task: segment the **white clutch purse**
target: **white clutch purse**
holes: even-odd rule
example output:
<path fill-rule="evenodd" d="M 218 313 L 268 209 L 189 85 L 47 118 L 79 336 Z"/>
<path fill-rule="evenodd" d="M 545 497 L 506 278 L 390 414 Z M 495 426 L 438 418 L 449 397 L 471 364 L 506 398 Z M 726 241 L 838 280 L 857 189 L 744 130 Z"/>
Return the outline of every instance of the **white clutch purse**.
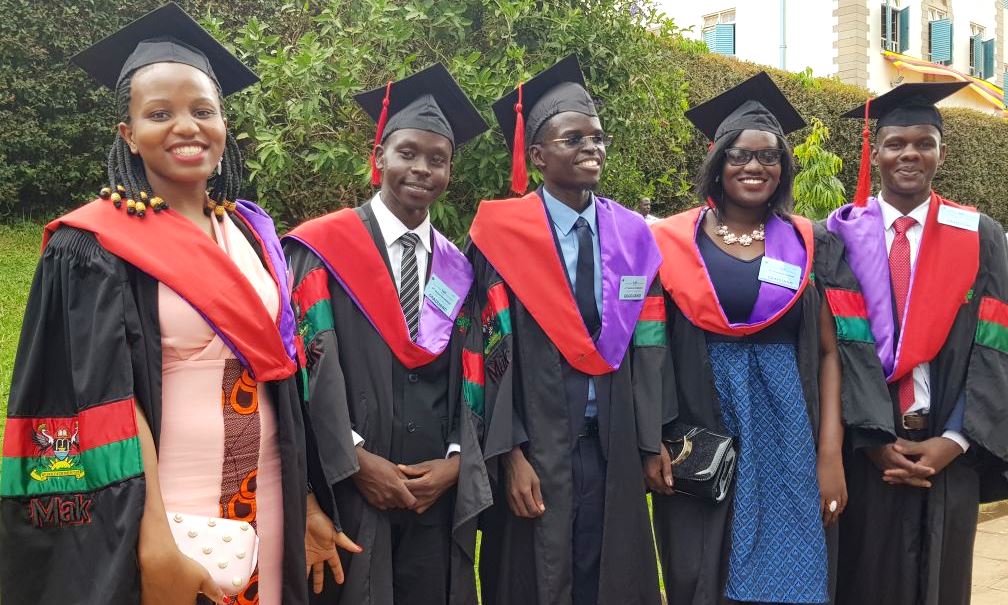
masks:
<path fill-rule="evenodd" d="M 168 512 L 169 523 L 174 540 L 182 553 L 198 562 L 208 571 L 215 582 L 226 594 L 234 595 L 246 586 L 256 567 L 259 541 L 255 530 L 249 523 L 229 519 Z"/>

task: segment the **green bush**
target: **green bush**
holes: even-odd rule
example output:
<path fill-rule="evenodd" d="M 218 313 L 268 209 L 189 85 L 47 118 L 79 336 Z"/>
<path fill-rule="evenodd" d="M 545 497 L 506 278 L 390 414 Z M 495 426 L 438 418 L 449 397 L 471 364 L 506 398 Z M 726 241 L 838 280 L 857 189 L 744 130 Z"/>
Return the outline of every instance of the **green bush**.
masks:
<path fill-rule="evenodd" d="M 587 75 L 590 91 L 601 100 L 600 115 L 605 128 L 616 136 L 601 190 L 630 203 L 647 190 L 659 197 L 680 197 L 688 186 L 681 147 L 689 140 L 689 126 L 682 116 L 687 99 L 681 70 L 669 67 L 668 59 L 678 32 L 651 9 L 627 0 L 584 2 L 537 2 L 533 0 L 457 0 L 453 2 L 368 0 L 332 1 L 305 6 L 289 2 L 282 10 L 297 26 L 280 29 L 271 21 L 251 20 L 234 41 L 245 60 L 256 61 L 262 81 L 256 94 L 244 95 L 234 105 L 234 124 L 251 140 L 247 161 L 260 200 L 287 220 L 301 220 L 340 206 L 357 204 L 371 196 L 368 159 L 375 126 L 353 101 L 352 94 L 401 77 L 437 61 L 444 62 L 494 127 L 492 133 L 461 149 L 454 162 L 453 177 L 445 198 L 434 209 L 434 221 L 454 238 L 462 237 L 479 200 L 508 194 L 510 156 L 489 107 L 496 98 L 566 54 L 577 51 Z"/>
<path fill-rule="evenodd" d="M 809 133 L 804 142 L 794 147 L 794 153 L 801 170 L 795 175 L 793 193 L 795 204 L 794 211 L 807 217 L 818 220 L 826 218 L 831 211 L 844 204 L 846 200 L 845 188 L 836 176 L 842 168 L 842 161 L 839 156 L 825 149 L 824 145 L 830 138 L 829 130 L 817 117 L 811 117 Z"/>
<path fill-rule="evenodd" d="M 705 155 L 707 143 L 683 118 L 683 111 L 766 68 L 805 117 L 819 117 L 832 135 L 824 147 L 842 157 L 843 168 L 838 176 L 848 193 L 854 190 L 859 161 L 861 124 L 838 118 L 839 113 L 864 101 L 867 91 L 832 80 L 789 73 L 708 53 L 704 44 L 682 38 L 673 23 L 660 17 L 650 2 L 625 0 L 300 0 L 283 3 L 272 0 L 191 0 L 181 2 L 261 74 L 264 83 L 229 100 L 229 119 L 245 145 L 251 179 L 246 193 L 266 204 L 286 225 L 369 197 L 367 160 L 374 126 L 351 100 L 353 93 L 442 60 L 493 124 L 490 103 L 516 84 L 570 52 L 578 52 L 586 71 L 591 92 L 601 100 L 601 117 L 606 129 L 615 135 L 602 185 L 603 192 L 632 205 L 639 195 L 649 195 L 662 215 L 695 205 L 689 183 Z M 158 4 L 163 0 L 92 0 L 59 3 L 28 0 L 0 0 L 0 138 L 0 219 L 21 216 L 46 218 L 91 198 L 104 181 L 105 158 L 115 125 L 111 97 L 67 61 L 75 52 Z M 946 110 L 948 158 L 935 187 L 949 198 L 977 206 L 1003 222 L 1008 221 L 1003 182 L 1008 181 L 1008 122 L 967 110 Z M 510 158 L 496 125 L 493 132 L 459 152 L 448 193 L 433 211 L 436 224 L 457 239 L 464 232 L 478 199 L 506 195 Z M 792 144 L 800 144 L 809 132 L 792 134 Z"/>
<path fill-rule="evenodd" d="M 0 102 L 0 219 L 10 220 L 19 217 L 48 218 L 92 198 L 105 179 L 106 156 L 117 125 L 112 94 L 98 87 L 90 77 L 69 62 L 71 56 L 144 13 L 163 4 L 163 0 L 93 0 L 66 2 L 27 0 L 0 0 Z M 275 2 L 267 0 L 233 0 L 226 3 L 203 0 L 179 0 L 193 15 L 205 15 L 210 4 L 214 15 L 232 29 L 252 15 L 273 15 Z"/>

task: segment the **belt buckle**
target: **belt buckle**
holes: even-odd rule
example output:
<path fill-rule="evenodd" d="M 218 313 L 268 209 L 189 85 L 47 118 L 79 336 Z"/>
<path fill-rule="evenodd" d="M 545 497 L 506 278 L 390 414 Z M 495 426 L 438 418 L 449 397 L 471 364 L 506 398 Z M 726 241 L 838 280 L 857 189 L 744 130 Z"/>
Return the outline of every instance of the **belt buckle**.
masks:
<path fill-rule="evenodd" d="M 915 413 L 913 414 L 906 414 L 902 415 L 901 419 L 902 429 L 909 431 L 919 431 L 926 430 L 928 426 L 928 414 L 921 414 Z M 910 419 L 917 419 L 915 421 Z"/>

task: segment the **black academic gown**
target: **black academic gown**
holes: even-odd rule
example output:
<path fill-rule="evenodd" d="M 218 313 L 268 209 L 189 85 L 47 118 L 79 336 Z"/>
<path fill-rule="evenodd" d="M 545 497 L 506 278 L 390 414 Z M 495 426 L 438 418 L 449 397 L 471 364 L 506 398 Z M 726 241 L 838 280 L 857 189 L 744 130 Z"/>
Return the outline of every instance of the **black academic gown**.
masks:
<path fill-rule="evenodd" d="M 478 439 L 478 421 L 461 402 L 461 336 L 456 330 L 444 352 L 429 364 L 411 370 L 402 364 L 340 283 L 326 269 L 320 257 L 297 240 L 284 239 L 284 248 L 294 279 L 294 307 L 303 334 L 306 329 L 306 308 L 299 304 L 298 287 L 313 270 L 328 273 L 328 302 L 332 309 L 331 326 L 311 328 L 312 339 L 304 343 L 308 374 L 308 413 L 317 435 L 326 478 L 333 488 L 342 527 L 364 550 L 360 555 L 340 552 L 347 581 L 342 586 L 328 583 L 318 603 L 350 605 L 408 603 L 409 587 L 393 583 L 394 575 L 412 576 L 409 560 L 398 560 L 394 570 L 391 540 L 391 519 L 443 528 L 445 538 L 428 546 L 414 545 L 428 556 L 443 556 L 450 569 L 444 603 L 476 604 L 474 564 L 477 514 L 491 502 Z M 459 483 L 420 516 L 409 510 L 381 511 L 369 505 L 350 477 L 359 470 L 351 429 L 364 438 L 363 448 L 395 463 L 412 464 L 444 457 L 450 442 L 461 445 Z M 355 209 L 372 237 L 391 276 L 385 243 L 369 204 Z M 448 552 L 437 552 L 450 541 Z"/>
<path fill-rule="evenodd" d="M 481 517 L 482 538 L 480 560 L 482 602 L 486 605 L 561 605 L 571 603 L 573 575 L 572 556 L 572 455 L 580 426 L 573 429 L 570 410 L 586 401 L 569 402 L 565 390 L 565 376 L 574 371 L 519 299 L 504 285 L 507 292 L 511 330 L 479 329 L 479 322 L 469 331 L 466 348 L 476 354 L 485 354 L 485 424 L 484 450 L 494 495 L 494 506 Z M 595 377 L 602 451 L 607 463 L 604 520 L 598 599 L 599 604 L 650 605 L 660 603 L 653 537 L 649 521 L 641 457 L 659 451 L 658 377 L 665 354 L 665 346 L 629 348 L 618 371 Z M 525 455 L 539 477 L 546 511 L 538 520 L 513 516 L 506 499 L 507 484 L 499 456 L 524 443 Z M 504 281 L 474 244 L 465 249 L 474 267 L 474 289 L 469 316 L 477 323 L 487 303 L 490 288 Z M 658 296 L 660 287 L 656 278 L 650 292 Z"/>
<path fill-rule="evenodd" d="M 888 605 L 953 605 L 970 603 L 973 551 L 979 503 L 1008 497 L 1008 410 L 1004 398 L 1008 390 L 1008 357 L 1003 351 L 976 343 L 979 304 L 987 296 L 1003 303 L 1008 301 L 1008 262 L 1004 230 L 993 219 L 981 214 L 979 226 L 979 268 L 969 301 L 960 307 L 944 346 L 930 364 L 930 426 L 924 438 L 941 435 L 960 396 L 965 398 L 963 433 L 970 443 L 969 451 L 931 479 L 931 489 L 886 485 L 880 472 L 867 457 L 863 449 L 910 436 L 896 422 L 898 403 L 895 385 L 887 392 L 882 368 L 877 356 L 868 357 L 868 367 L 852 368 L 844 358 L 844 418 L 848 425 L 844 456 L 850 502 L 840 521 L 840 555 L 837 604 L 884 603 Z M 858 282 L 844 263 L 838 262 L 834 270 L 821 272 L 832 287 L 860 292 Z M 860 343 L 862 349 L 874 345 Z"/>
<path fill-rule="evenodd" d="M 677 494 L 672 496 L 653 495 L 655 533 L 668 603 L 687 605 L 715 605 L 735 602 L 724 597 L 731 543 L 731 521 L 735 485 L 724 501 L 716 505 L 705 500 Z M 707 333 L 690 322 L 666 292 L 665 297 L 669 346 L 662 373 L 663 429 L 666 438 L 673 438 L 672 429 L 676 423 L 708 427 L 725 434 L 707 346 Z M 819 278 L 822 264 L 841 257 L 842 247 L 823 227 L 814 225 L 814 242 L 813 281 L 795 304 L 800 306 L 801 317 L 797 345 L 798 370 L 814 440 L 818 443 L 820 418 L 818 376 L 819 372 L 819 320 L 823 298 L 822 282 Z M 837 556 L 837 530 L 835 526 L 826 530 L 830 595 L 834 593 Z M 861 358 L 855 354 L 855 363 L 862 363 Z M 846 354 L 841 345 L 840 356 Z"/>
<path fill-rule="evenodd" d="M 144 412 L 157 444 L 161 426 L 161 341 L 158 314 L 158 281 L 103 249 L 92 233 L 64 226 L 53 234 L 43 252 L 29 295 L 14 371 L 7 418 L 73 417 L 105 403 L 134 398 Z M 140 581 L 137 554 L 138 533 L 145 500 L 145 481 L 142 469 L 98 491 L 56 496 L 0 498 L 0 595 L 6 605 L 45 603 L 81 603 L 111 605 L 134 605 L 140 601 Z M 305 603 L 307 599 L 304 541 L 306 510 L 306 432 L 295 378 L 266 383 L 275 406 L 281 467 L 284 516 L 283 604 Z M 86 503 L 86 514 L 42 519 L 31 512 L 36 505 L 49 506 L 58 498 Z M 255 248 L 255 238 L 246 233 Z M 97 427 L 80 427 L 83 432 Z"/>

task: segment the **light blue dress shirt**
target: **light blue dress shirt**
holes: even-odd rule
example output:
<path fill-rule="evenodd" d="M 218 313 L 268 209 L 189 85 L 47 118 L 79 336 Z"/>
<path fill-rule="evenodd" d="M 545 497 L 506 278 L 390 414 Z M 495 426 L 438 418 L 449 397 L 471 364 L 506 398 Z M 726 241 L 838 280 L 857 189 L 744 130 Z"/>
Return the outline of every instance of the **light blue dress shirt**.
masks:
<path fill-rule="evenodd" d="M 577 236 L 573 229 L 578 218 L 583 217 L 591 228 L 594 252 L 594 289 L 595 299 L 600 319 L 602 315 L 602 287 L 601 260 L 595 200 L 593 193 L 590 202 L 582 212 L 578 213 L 555 197 L 544 186 L 543 191 L 544 201 L 558 241 L 566 270 L 572 288 L 576 288 L 576 271 L 579 248 Z M 588 385 L 588 400 L 585 412 L 586 417 L 597 417 L 597 409 L 594 379 L 589 376 Z"/>

